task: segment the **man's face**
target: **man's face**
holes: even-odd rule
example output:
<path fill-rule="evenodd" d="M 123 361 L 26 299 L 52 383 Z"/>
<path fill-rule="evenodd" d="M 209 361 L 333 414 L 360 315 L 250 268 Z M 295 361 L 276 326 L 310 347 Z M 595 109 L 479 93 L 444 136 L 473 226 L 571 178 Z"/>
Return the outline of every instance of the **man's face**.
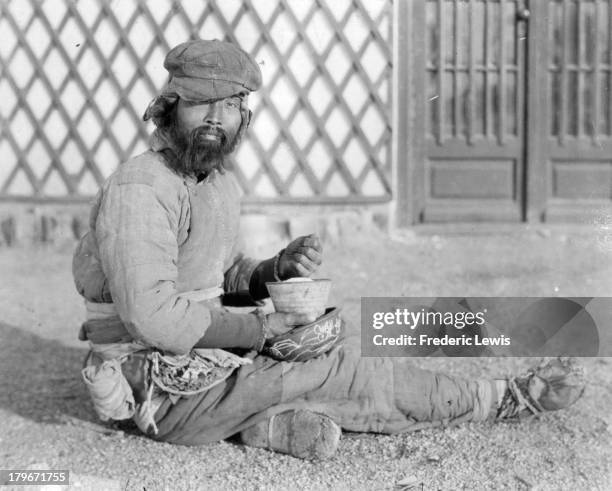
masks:
<path fill-rule="evenodd" d="M 239 97 L 235 96 L 215 101 L 203 102 L 191 102 L 179 98 L 174 115 L 171 133 L 178 153 L 178 169 L 187 174 L 207 174 L 213 169 L 223 167 L 224 157 L 234 150 L 238 142 L 240 129 L 243 122 L 243 116 L 241 112 L 243 100 Z"/>
<path fill-rule="evenodd" d="M 211 150 L 220 150 L 233 142 L 237 135 L 242 122 L 241 107 L 241 100 L 238 96 L 234 96 L 211 102 L 193 102 L 179 99 L 176 115 L 179 130 L 185 138 L 197 129 L 197 135 L 196 144 Z"/>

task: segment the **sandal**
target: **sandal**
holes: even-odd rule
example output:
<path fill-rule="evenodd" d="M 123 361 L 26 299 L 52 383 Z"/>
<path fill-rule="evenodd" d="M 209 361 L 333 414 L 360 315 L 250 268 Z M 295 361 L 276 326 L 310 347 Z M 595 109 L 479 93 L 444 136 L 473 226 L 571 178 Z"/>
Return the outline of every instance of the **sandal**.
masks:
<path fill-rule="evenodd" d="M 543 412 L 557 410 L 570 406 L 580 398 L 584 392 L 586 384 L 584 370 L 573 358 L 563 358 L 559 357 L 538 366 L 528 371 L 525 375 L 508 379 L 508 386 L 496 414 L 496 419 L 509 419 L 518 418 L 530 415 L 538 415 Z"/>

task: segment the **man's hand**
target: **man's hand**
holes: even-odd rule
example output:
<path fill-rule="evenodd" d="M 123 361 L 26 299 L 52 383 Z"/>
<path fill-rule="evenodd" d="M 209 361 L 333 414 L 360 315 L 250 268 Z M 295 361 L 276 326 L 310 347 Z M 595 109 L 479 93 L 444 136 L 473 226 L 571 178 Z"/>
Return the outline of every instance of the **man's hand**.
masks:
<path fill-rule="evenodd" d="M 284 334 L 292 330 L 294 327 L 307 324 L 312 322 L 317 319 L 315 314 L 299 314 L 275 312 L 266 316 L 266 320 L 268 329 L 266 339 L 269 339 L 279 335 Z"/>
<path fill-rule="evenodd" d="M 299 237 L 290 243 L 283 252 L 278 261 L 278 274 L 281 280 L 286 280 L 295 277 L 310 277 L 318 268 L 322 262 L 322 245 L 319 237 L 315 234 Z"/>

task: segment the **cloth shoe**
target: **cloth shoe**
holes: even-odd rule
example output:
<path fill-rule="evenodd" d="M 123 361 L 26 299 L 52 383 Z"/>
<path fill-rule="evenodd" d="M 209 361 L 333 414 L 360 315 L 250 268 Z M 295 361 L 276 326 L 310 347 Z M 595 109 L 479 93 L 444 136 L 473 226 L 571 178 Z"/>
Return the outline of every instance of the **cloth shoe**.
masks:
<path fill-rule="evenodd" d="M 540 414 L 545 411 L 553 411 L 567 407 L 576 402 L 582 395 L 585 389 L 585 376 L 583 367 L 579 365 L 575 359 L 559 357 L 538 366 L 528 371 L 525 375 L 508 379 L 508 386 L 495 416 L 499 419 L 508 419 Z"/>
<path fill-rule="evenodd" d="M 244 444 L 255 447 L 265 448 L 304 459 L 326 459 L 332 456 L 337 449 L 341 433 L 340 427 L 331 419 L 324 415 L 305 410 L 289 411 L 274 416 L 242 431 L 240 435 Z"/>

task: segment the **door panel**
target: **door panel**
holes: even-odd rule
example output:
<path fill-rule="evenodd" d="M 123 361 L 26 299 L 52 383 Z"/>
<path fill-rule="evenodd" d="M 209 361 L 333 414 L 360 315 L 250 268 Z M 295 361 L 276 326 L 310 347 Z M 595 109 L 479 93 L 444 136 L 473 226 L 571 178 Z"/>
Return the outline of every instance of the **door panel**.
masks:
<path fill-rule="evenodd" d="M 612 9 L 609 0 L 547 0 L 548 28 L 548 51 L 550 62 L 547 67 L 548 106 L 547 135 L 544 155 L 546 188 L 541 190 L 545 197 L 539 210 L 540 219 L 548 221 L 571 220 L 592 221 L 600 216 L 612 216 L 612 60 Z"/>
<path fill-rule="evenodd" d="M 521 221 L 524 208 L 524 153 L 526 25 L 516 19 L 524 4 L 519 0 L 427 0 L 425 5 L 426 123 L 425 137 L 426 143 L 423 174 L 425 189 L 418 207 L 420 221 Z"/>

